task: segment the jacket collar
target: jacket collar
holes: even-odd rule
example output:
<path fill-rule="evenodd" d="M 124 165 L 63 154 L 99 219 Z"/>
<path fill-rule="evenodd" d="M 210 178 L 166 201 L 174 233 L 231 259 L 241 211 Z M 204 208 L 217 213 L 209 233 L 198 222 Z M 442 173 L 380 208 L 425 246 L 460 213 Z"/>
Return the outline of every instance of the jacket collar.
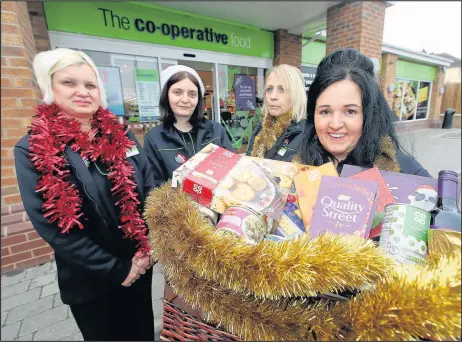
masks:
<path fill-rule="evenodd" d="M 177 134 L 175 130 L 173 125 L 167 125 L 164 123 L 162 123 L 162 134 L 163 134 L 168 137 L 173 138 L 177 138 Z M 202 121 L 198 123 L 197 127 L 198 131 L 203 131 L 205 132 L 212 128 L 213 124 L 214 123 L 209 120 L 203 119 Z"/>
<path fill-rule="evenodd" d="M 397 158 L 396 151 L 395 147 L 390 137 L 386 136 L 380 140 L 380 153 L 376 157 L 372 166 L 368 165 L 363 167 L 376 167 L 380 169 L 385 171 L 400 172 L 401 169 Z M 350 153 L 346 159 L 339 163 L 337 168 L 341 173 L 341 170 L 345 164 L 354 165 L 358 165 L 354 157 Z M 330 162 L 326 152 L 324 159 L 325 162 Z"/>

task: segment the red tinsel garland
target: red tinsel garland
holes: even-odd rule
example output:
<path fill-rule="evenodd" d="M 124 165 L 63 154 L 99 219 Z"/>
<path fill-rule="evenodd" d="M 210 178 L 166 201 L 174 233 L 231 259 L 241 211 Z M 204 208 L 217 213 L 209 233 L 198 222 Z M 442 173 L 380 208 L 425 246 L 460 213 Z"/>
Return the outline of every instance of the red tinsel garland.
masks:
<path fill-rule="evenodd" d="M 150 253 L 146 226 L 138 209 L 139 201 L 137 197 L 136 184 L 133 177 L 135 170 L 126 157 L 127 150 L 136 145 L 127 137 L 127 133 L 114 115 L 106 109 L 99 108 L 90 120 L 91 128 L 95 134 L 95 138 L 91 140 L 89 133 L 81 131 L 81 124 L 77 120 L 68 118 L 63 115 L 61 110 L 56 104 L 48 105 L 43 104 L 36 107 L 37 114 L 32 121 L 30 139 L 30 145 L 31 159 L 36 170 L 41 174 L 36 191 L 43 193 L 44 202 L 42 208 L 49 223 L 57 222 L 63 233 L 67 233 L 72 228 L 76 226 L 83 229 L 80 219 L 83 214 L 81 210 L 82 202 L 78 189 L 66 180 L 70 173 L 63 153 L 68 144 L 73 151 L 80 153 L 83 159 L 95 161 L 99 158 L 108 168 L 109 172 L 108 177 L 112 182 L 111 194 L 120 198 L 116 203 L 120 208 L 122 225 L 118 227 L 125 232 L 125 237 L 138 241 L 137 258 Z"/>

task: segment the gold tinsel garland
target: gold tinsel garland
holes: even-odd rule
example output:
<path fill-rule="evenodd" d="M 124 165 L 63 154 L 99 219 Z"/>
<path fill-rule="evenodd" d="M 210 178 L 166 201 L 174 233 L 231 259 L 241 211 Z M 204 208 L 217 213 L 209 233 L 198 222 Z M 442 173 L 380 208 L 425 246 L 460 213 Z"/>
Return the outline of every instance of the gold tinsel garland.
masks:
<path fill-rule="evenodd" d="M 264 158 L 267 152 L 273 147 L 276 142 L 282 135 L 290 125 L 293 120 L 292 115 L 292 109 L 286 113 L 278 117 L 275 117 L 269 114 L 267 114 L 263 120 L 262 124 L 262 128 L 255 138 L 253 146 L 252 151 L 250 151 L 250 156 Z"/>
<path fill-rule="evenodd" d="M 354 238 L 341 238 L 330 235 L 311 241 L 295 240 L 283 243 L 266 242 L 256 247 L 249 246 L 237 239 L 213 235 L 213 228 L 192 204 L 187 196 L 164 185 L 151 193 L 147 201 L 145 217 L 150 227 L 150 239 L 155 255 L 163 265 L 165 277 L 177 293 L 193 307 L 205 313 L 205 319 L 220 325 L 230 332 L 248 340 L 356 340 L 404 340 L 426 338 L 443 340 L 454 339 L 460 335 L 461 305 L 460 286 L 461 282 L 460 255 L 449 257 L 433 256 L 426 266 L 391 267 L 391 261 L 369 242 L 360 243 Z M 339 290 L 365 286 L 375 282 L 373 290 L 364 291 L 350 300 L 333 305 L 327 305 L 325 301 L 314 304 L 306 298 L 323 289 Z M 355 272 L 344 271 L 340 268 L 349 268 Z M 361 255 L 354 258 L 356 248 Z"/>

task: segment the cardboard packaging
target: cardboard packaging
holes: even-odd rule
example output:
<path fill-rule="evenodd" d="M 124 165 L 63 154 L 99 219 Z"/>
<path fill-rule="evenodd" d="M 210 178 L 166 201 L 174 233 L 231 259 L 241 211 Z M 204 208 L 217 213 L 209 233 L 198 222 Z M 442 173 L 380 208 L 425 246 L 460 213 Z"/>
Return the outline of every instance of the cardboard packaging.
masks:
<path fill-rule="evenodd" d="M 364 180 L 373 181 L 377 183 L 379 187 L 377 198 L 377 210 L 375 214 L 375 218 L 372 225 L 369 237 L 372 239 L 380 236 L 382 227 L 382 219 L 384 215 L 385 205 L 396 202 L 387 184 L 380 171 L 377 167 L 374 167 L 349 177 L 347 178 L 356 179 L 360 179 Z"/>
<path fill-rule="evenodd" d="M 311 166 L 307 166 L 301 169 L 294 179 L 298 202 L 300 209 L 303 222 L 304 223 L 306 232 L 309 232 L 311 220 L 316 199 L 322 176 L 333 176 L 338 177 L 338 174 L 334 165 L 330 162 L 318 167 Z"/>
<path fill-rule="evenodd" d="M 274 220 L 278 220 L 282 214 L 293 179 L 298 170 L 296 166 L 290 163 L 247 157 L 236 154 L 215 145 L 209 144 L 191 159 L 174 171 L 172 178 L 172 187 L 181 187 L 182 191 L 187 193 L 198 203 L 222 214 L 230 207 L 240 205 L 254 210 L 262 215 Z"/>
<path fill-rule="evenodd" d="M 327 176 L 323 176 L 321 182 L 318 193 L 309 232 L 310 238 L 314 238 L 326 232 L 330 232 L 338 234 L 352 234 L 367 238 L 369 234 L 377 203 L 377 198 L 378 184 L 374 182 L 362 180 Z"/>

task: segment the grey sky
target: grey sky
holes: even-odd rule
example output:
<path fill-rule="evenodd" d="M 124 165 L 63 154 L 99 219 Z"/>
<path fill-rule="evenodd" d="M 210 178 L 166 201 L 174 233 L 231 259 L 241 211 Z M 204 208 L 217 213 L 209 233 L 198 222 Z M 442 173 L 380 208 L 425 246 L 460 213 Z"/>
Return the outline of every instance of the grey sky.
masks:
<path fill-rule="evenodd" d="M 441 53 L 445 52 L 459 58 L 461 57 L 461 1 L 431 1 L 427 2 L 419 1 L 396 1 L 393 6 L 386 9 L 383 41 L 386 43 L 419 51 L 425 50 L 430 53 Z"/>

